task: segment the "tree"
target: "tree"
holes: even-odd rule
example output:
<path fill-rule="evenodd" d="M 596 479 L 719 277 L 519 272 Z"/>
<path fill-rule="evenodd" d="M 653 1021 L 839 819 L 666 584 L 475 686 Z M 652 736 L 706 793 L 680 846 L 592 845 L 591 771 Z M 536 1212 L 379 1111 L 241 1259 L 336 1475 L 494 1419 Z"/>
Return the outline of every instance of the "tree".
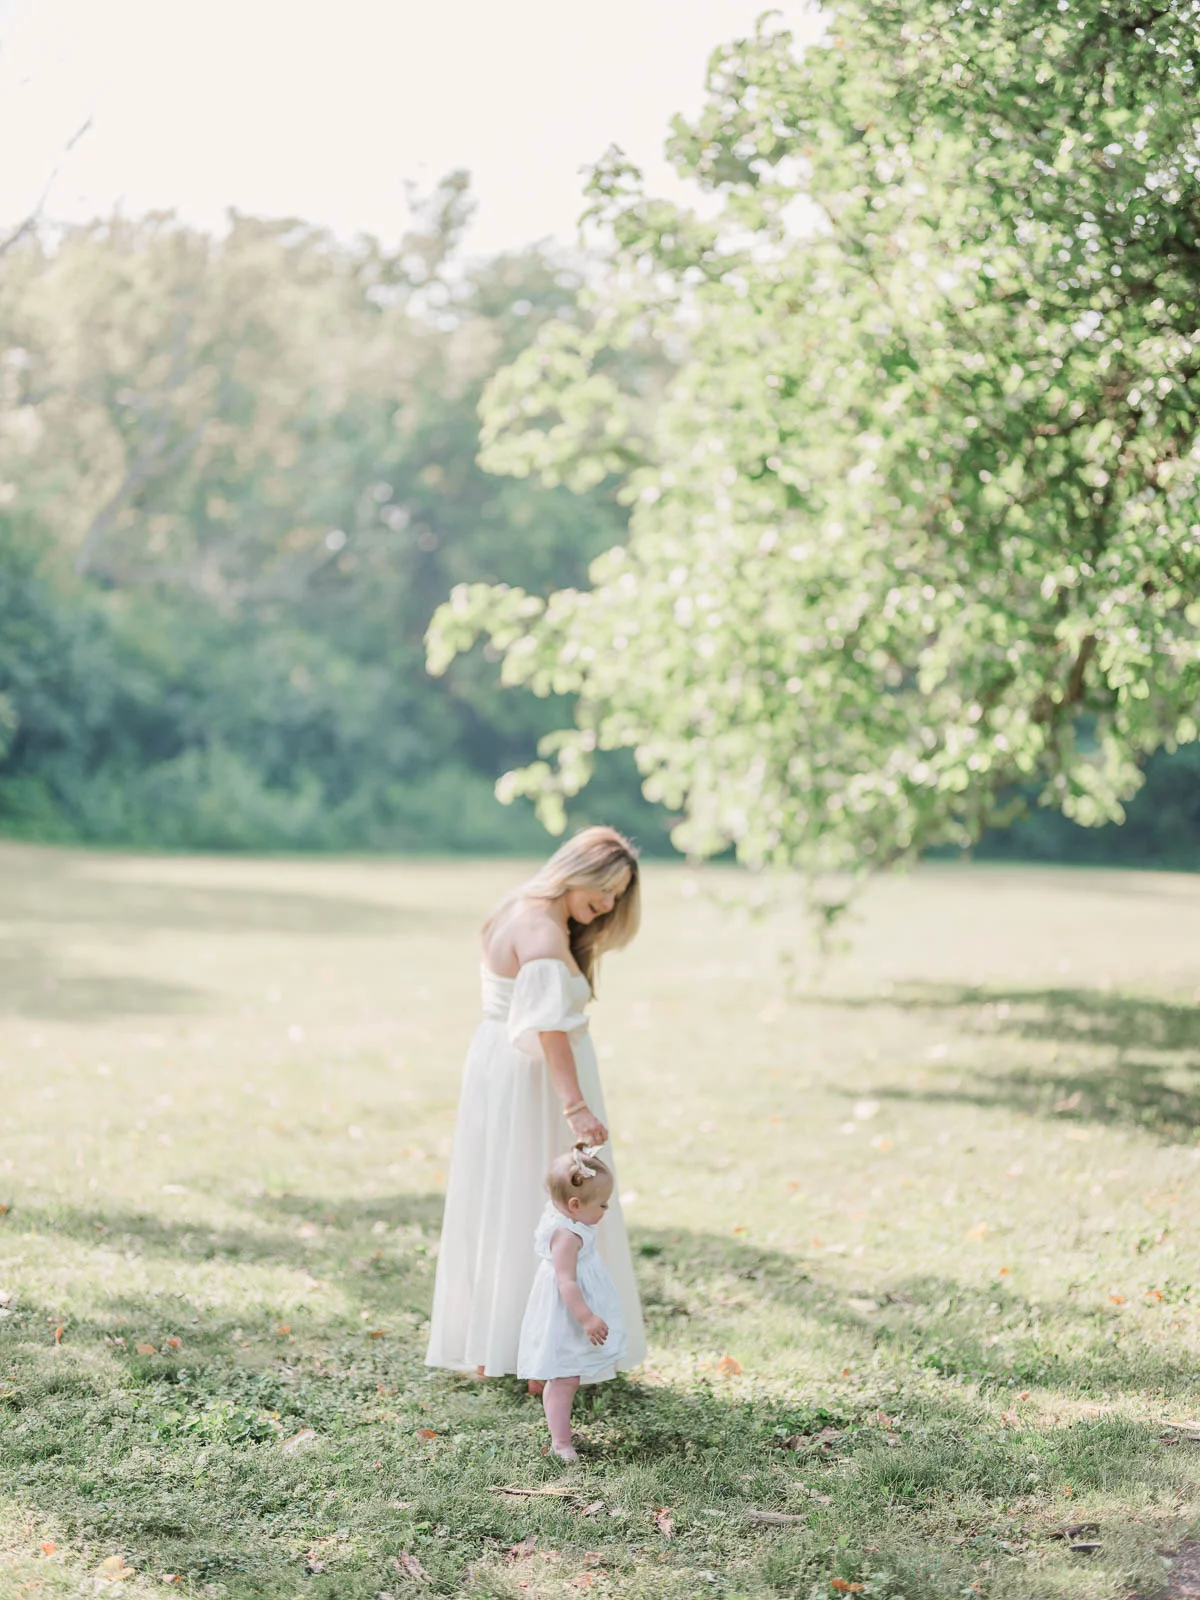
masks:
<path fill-rule="evenodd" d="M 613 151 L 593 174 L 593 217 L 610 230 L 609 270 L 589 323 L 547 327 L 485 396 L 485 466 L 583 487 L 618 473 L 633 509 L 629 541 L 592 565 L 590 587 L 540 598 L 506 587 L 461 585 L 435 617 L 428 645 L 434 671 L 483 631 L 502 652 L 505 682 L 576 697 L 574 723 L 544 740 L 541 760 L 507 777 L 506 793 L 532 795 L 553 828 L 602 747 L 632 747 L 649 796 L 685 813 L 675 841 L 702 854 L 734 844 L 743 860 L 824 869 L 886 864 L 938 844 L 967 845 L 1033 797 L 1086 825 L 1121 818 L 1150 752 L 1196 739 L 1199 668 L 1200 173 L 1195 120 L 1200 9 L 1190 0 L 838 0 L 824 41 L 800 58 L 770 22 L 712 59 L 706 107 L 692 125 L 677 120 L 671 145 L 677 167 L 715 197 L 715 217 L 647 199 L 638 174 Z M 630 341 L 650 335 L 678 353 L 679 369 L 659 405 L 626 380 Z"/>

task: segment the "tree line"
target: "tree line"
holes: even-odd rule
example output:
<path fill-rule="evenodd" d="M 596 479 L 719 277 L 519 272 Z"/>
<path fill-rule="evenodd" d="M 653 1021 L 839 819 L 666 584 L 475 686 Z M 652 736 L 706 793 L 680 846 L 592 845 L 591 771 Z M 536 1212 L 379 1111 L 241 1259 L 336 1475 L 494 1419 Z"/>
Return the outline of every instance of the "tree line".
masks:
<path fill-rule="evenodd" d="M 479 654 L 441 682 L 425 673 L 423 635 L 434 608 L 456 581 L 483 575 L 545 592 L 584 581 L 591 558 L 624 537 L 625 513 L 608 485 L 584 495 L 489 477 L 477 465 L 479 396 L 486 380 L 520 353 L 542 324 L 580 316 L 578 271 L 543 249 L 464 262 L 460 242 L 471 204 L 464 174 L 443 182 L 395 252 L 368 240 L 348 245 L 305 223 L 238 217 L 216 238 L 168 216 L 115 217 L 84 227 L 26 230 L 0 260 L 0 829 L 13 836 L 178 848 L 536 850 L 544 836 L 531 815 L 501 811 L 491 792 L 497 773 L 527 755 L 563 709 L 495 694 L 495 664 Z M 651 841 L 665 837 L 630 768 L 615 764 L 587 814 L 612 814 Z"/>

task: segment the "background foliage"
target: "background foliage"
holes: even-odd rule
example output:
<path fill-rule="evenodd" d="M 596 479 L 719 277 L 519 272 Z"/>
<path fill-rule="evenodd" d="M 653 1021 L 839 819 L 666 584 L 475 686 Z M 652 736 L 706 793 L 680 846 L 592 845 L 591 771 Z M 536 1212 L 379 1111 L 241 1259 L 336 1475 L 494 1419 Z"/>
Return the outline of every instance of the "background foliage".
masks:
<path fill-rule="evenodd" d="M 431 661 L 439 668 L 484 631 L 505 654 L 505 680 L 576 698 L 575 716 L 509 784 L 558 828 L 562 801 L 587 783 L 596 749 L 633 748 L 649 793 L 683 816 L 675 841 L 704 855 L 734 846 L 745 861 L 833 868 L 880 864 L 942 845 L 969 846 L 1035 802 L 1086 826 L 1122 821 L 1151 754 L 1194 742 L 1200 669 L 1199 361 L 1200 176 L 1195 119 L 1196 8 L 1106 1 L 843 3 L 831 7 L 829 38 L 800 58 L 770 20 L 716 57 L 702 114 L 674 128 L 676 166 L 712 196 L 703 215 L 654 200 L 616 150 L 593 175 L 594 217 L 609 230 L 609 268 L 587 323 L 546 325 L 485 396 L 485 465 L 585 490 L 617 473 L 633 508 L 629 542 L 592 567 L 590 588 L 538 599 L 510 587 L 462 586 L 434 624 Z M 630 375 L 629 350 L 648 337 L 675 353 L 676 370 L 659 404 Z"/>
<path fill-rule="evenodd" d="M 469 207 L 464 176 L 447 179 L 395 256 L 368 240 L 352 248 L 307 225 L 234 217 L 226 236 L 211 238 L 168 217 L 120 218 L 50 237 L 28 234 L 0 262 L 0 677 L 9 746 L 0 774 L 0 823 L 9 834 L 181 847 L 530 849 L 544 836 L 533 819 L 497 808 L 491 784 L 563 711 L 494 694 L 494 667 L 479 656 L 440 684 L 425 675 L 422 637 L 432 609 L 454 581 L 486 574 L 546 590 L 583 579 L 589 559 L 623 536 L 624 512 L 602 488 L 586 496 L 486 477 L 476 464 L 478 394 L 487 377 L 521 350 L 541 322 L 579 316 L 576 273 L 541 251 L 469 265 L 455 255 Z M 654 841 L 662 834 L 629 769 L 613 768 L 607 792 L 589 802 Z"/>
<path fill-rule="evenodd" d="M 674 820 L 687 848 L 840 866 L 946 846 L 1045 858 L 1200 864 L 1195 726 L 1199 512 L 1195 504 L 1200 182 L 1192 113 L 1196 26 L 1191 9 L 1088 0 L 1047 15 L 1028 0 L 986 8 L 927 0 L 917 7 L 840 5 L 828 41 L 801 60 L 769 26 L 713 58 L 706 109 L 672 139 L 679 168 L 716 197 L 702 217 L 653 200 L 617 151 L 593 175 L 593 217 L 610 241 L 597 275 L 541 249 L 474 262 L 460 248 L 471 200 L 463 173 L 443 182 L 398 250 L 341 241 L 306 223 L 237 217 L 216 237 L 161 215 L 17 232 L 0 249 L 0 830 L 29 837 L 184 848 L 538 850 L 545 839 L 526 801 L 500 812 L 491 788 L 508 768 L 507 794 L 617 822 L 660 849 Z M 440 680 L 426 675 L 424 633 L 450 590 L 431 639 Z M 499 657 L 505 678 L 538 693 L 497 693 Z"/>

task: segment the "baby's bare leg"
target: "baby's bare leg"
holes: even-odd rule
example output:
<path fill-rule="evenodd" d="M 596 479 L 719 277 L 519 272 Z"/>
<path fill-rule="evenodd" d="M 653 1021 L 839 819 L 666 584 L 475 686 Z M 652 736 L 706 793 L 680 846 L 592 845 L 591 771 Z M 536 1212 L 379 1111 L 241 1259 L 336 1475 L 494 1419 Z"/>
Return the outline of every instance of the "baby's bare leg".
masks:
<path fill-rule="evenodd" d="M 544 1409 L 551 1436 L 552 1450 L 564 1460 L 572 1461 L 578 1458 L 572 1443 L 570 1422 L 573 1400 L 580 1383 L 579 1377 L 563 1377 L 548 1380 L 542 1395 Z"/>

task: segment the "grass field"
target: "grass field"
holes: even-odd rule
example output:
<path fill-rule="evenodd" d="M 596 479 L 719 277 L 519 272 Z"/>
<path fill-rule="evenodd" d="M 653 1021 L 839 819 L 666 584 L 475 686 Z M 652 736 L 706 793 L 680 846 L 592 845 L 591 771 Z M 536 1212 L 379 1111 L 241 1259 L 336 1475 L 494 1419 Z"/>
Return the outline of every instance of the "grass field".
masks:
<path fill-rule="evenodd" d="M 756 920 L 721 902 L 739 891 L 735 874 L 651 866 L 644 934 L 604 971 L 595 1023 L 651 1334 L 651 1364 L 579 1410 L 587 1458 L 570 1471 L 545 1458 L 540 1410 L 516 1386 L 427 1373 L 421 1361 L 460 1061 L 478 1010 L 473 930 L 514 864 L 270 863 L 143 859 L 0 847 L 0 1472 L 0 1593 L 310 1597 L 541 1596 L 1121 1596 L 1162 1586 L 1161 1559 L 1200 1516 L 1200 1268 L 1195 1231 L 1200 1184 L 1200 880 L 1170 876 L 937 866 L 870 892 L 847 953 L 814 967 L 798 913 L 784 905 Z"/>

